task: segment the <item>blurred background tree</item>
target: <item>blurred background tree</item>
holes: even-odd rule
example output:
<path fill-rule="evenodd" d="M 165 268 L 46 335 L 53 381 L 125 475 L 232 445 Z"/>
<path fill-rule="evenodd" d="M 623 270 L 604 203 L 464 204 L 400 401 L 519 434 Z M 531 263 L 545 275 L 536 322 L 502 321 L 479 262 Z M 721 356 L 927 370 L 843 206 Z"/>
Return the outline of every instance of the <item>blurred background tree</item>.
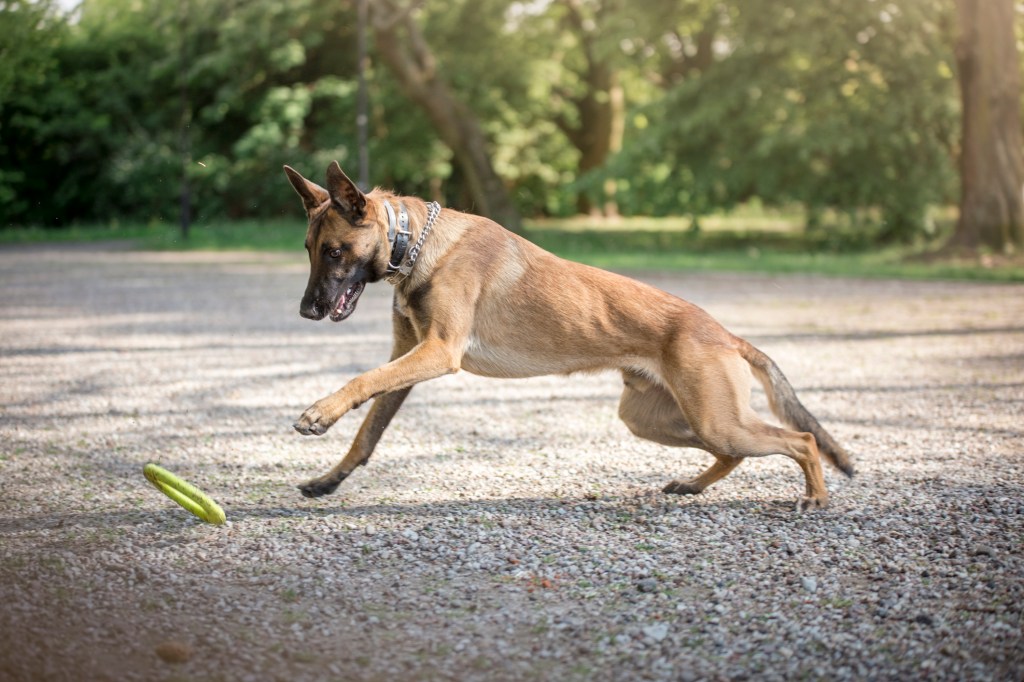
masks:
<path fill-rule="evenodd" d="M 476 211 L 489 216 L 517 232 L 520 227 L 519 212 L 512 202 L 504 182 L 494 168 L 490 141 L 486 137 L 477 115 L 452 89 L 447 71 L 441 69 L 437 56 L 427 39 L 427 32 L 412 15 L 413 5 L 390 0 L 378 0 L 370 6 L 373 28 L 381 58 L 401 86 L 402 93 L 414 101 L 430 120 L 435 134 L 450 150 L 461 172 L 462 184 L 469 203 Z M 454 17 L 456 21 L 440 27 L 435 20 L 429 34 L 447 33 L 453 36 L 472 26 L 474 38 L 494 38 L 494 21 L 488 19 L 501 16 L 500 5 L 489 7 L 486 2 L 446 3 L 445 13 L 436 18 Z M 486 52 L 488 44 L 479 44 L 478 49 Z"/>
<path fill-rule="evenodd" d="M 705 8 L 690 2 L 690 12 L 641 50 L 642 65 L 666 91 L 632 116 L 631 141 L 610 172 L 628 180 L 629 196 L 638 203 L 629 212 L 664 214 L 683 212 L 698 216 L 756 198 L 770 205 L 797 202 L 807 207 L 812 227 L 826 208 L 846 212 L 854 223 L 877 222 L 879 239 L 908 239 L 926 229 L 926 207 L 952 201 L 954 177 L 952 158 L 957 122 L 951 48 L 943 27 L 943 7 L 931 0 L 904 0 L 901 5 L 825 0 L 810 4 L 778 0 L 747 0 Z M 665 1 L 645 0 L 652 5 L 665 5 Z"/>
<path fill-rule="evenodd" d="M 957 48 L 957 56 L 963 116 L 963 144 L 960 161 L 962 191 L 959 216 L 953 244 L 970 247 L 984 246 L 999 251 L 1014 247 L 1024 247 L 1024 145 L 1021 134 L 1019 53 L 1014 27 L 1016 10 L 1012 0 L 957 0 L 960 24 Z"/>
<path fill-rule="evenodd" d="M 964 74 L 988 64 L 968 39 L 994 22 L 1008 31 L 1019 19 L 1011 0 L 992 0 L 1003 12 L 982 27 L 979 0 L 931 0 L 821 0 L 811 4 L 783 0 L 372 0 L 369 69 L 371 182 L 495 217 L 514 229 L 526 217 L 673 215 L 701 218 L 745 204 L 801 210 L 811 231 L 843 228 L 869 242 L 910 241 L 934 234 L 934 209 L 972 201 L 970 187 L 999 186 L 1019 200 L 1022 178 L 1005 169 L 972 185 L 958 169 L 971 167 L 970 105 L 986 98 L 964 88 L 1019 84 L 1017 39 L 1002 35 L 998 84 Z M 279 176 L 283 162 L 314 176 L 333 159 L 356 172 L 356 2 L 206 0 L 185 5 L 144 0 L 85 0 L 71 12 L 47 0 L 0 0 L 0 217 L 3 225 L 59 225 L 113 219 L 172 220 L 178 215 L 183 125 L 187 126 L 192 203 L 198 219 L 293 215 L 293 197 Z M 993 237 L 961 242 L 1003 251 L 1021 243 L 1020 212 L 967 209 L 962 215 L 996 215 Z M 1003 101 L 1012 111 L 989 125 L 1020 158 L 1019 85 Z"/>

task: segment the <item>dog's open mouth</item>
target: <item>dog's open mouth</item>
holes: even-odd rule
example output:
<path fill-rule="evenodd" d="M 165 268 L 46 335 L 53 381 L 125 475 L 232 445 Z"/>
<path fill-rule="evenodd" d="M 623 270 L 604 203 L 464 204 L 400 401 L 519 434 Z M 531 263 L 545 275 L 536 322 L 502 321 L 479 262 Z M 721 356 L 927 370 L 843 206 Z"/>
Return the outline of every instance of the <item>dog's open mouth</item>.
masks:
<path fill-rule="evenodd" d="M 355 310 L 357 301 L 365 286 L 365 281 L 360 281 L 352 284 L 341 294 L 333 310 L 330 314 L 330 319 L 335 322 L 342 321 L 351 315 Z"/>

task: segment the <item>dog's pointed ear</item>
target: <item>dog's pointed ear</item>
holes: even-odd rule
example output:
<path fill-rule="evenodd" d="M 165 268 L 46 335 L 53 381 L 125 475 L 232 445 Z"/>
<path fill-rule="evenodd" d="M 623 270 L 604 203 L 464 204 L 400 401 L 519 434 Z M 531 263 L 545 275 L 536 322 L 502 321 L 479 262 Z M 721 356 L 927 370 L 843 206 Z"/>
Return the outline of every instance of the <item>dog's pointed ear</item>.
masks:
<path fill-rule="evenodd" d="M 318 207 L 328 200 L 329 196 L 328 191 L 306 179 L 299 173 L 289 166 L 285 165 L 284 170 L 290 182 L 301 198 L 307 213 Z"/>
<path fill-rule="evenodd" d="M 366 197 L 352 181 L 345 175 L 337 161 L 332 161 L 327 170 L 327 189 L 331 199 L 340 210 L 353 222 L 361 221 L 366 216 Z"/>

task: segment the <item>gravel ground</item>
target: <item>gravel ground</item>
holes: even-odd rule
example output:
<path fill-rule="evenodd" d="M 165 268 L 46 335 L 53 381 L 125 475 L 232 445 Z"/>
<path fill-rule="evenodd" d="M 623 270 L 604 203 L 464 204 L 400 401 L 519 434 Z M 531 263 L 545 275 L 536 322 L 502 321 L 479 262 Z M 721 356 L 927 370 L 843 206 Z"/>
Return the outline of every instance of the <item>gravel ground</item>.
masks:
<path fill-rule="evenodd" d="M 322 438 L 302 438 L 289 426 L 305 407 L 353 376 L 386 360 L 389 350 L 389 288 L 371 287 L 350 321 L 312 323 L 297 316 L 307 268 L 300 255 L 153 253 L 80 247 L 0 249 L 0 679 L 686 680 L 691 679 L 1022 679 L 1024 675 L 1024 286 L 713 274 L 645 275 L 652 283 L 696 302 L 770 354 L 785 371 L 805 403 L 852 453 L 859 473 L 852 481 L 826 470 L 833 504 L 822 513 L 794 513 L 804 483 L 798 468 L 783 456 L 752 460 L 702 495 L 682 499 L 657 492 L 670 479 L 699 473 L 711 456 L 636 440 L 615 416 L 620 383 L 616 374 L 500 381 L 458 374 L 416 388 L 371 460 L 330 497 L 304 500 L 294 485 L 323 472 L 345 452 L 367 408 L 347 416 Z M 146 483 L 141 467 L 156 461 L 204 489 L 225 507 L 229 523 L 221 528 L 200 523 Z"/>

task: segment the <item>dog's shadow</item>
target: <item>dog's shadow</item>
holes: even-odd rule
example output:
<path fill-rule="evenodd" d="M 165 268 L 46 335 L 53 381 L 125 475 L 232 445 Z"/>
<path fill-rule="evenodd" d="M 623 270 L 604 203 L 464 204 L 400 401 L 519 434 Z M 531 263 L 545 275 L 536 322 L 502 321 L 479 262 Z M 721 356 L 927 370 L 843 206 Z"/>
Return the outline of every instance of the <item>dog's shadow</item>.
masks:
<path fill-rule="evenodd" d="M 795 500 L 787 498 L 766 500 L 734 499 L 709 500 L 702 495 L 682 497 L 664 495 L 658 491 L 599 497 L 555 497 L 462 499 L 418 503 L 384 502 L 375 504 L 341 505 L 308 509 L 272 506 L 233 507 L 230 517 L 239 520 L 285 518 L 349 519 L 353 521 L 385 517 L 416 519 L 418 525 L 429 526 L 433 519 L 463 518 L 469 520 L 487 519 L 498 524 L 503 519 L 517 520 L 565 514 L 568 519 L 580 518 L 589 513 L 600 514 L 611 517 L 631 517 L 641 515 L 655 524 L 663 517 L 673 516 L 684 522 L 688 516 L 701 517 L 714 516 L 721 512 L 733 513 L 745 509 L 758 516 L 800 517 L 794 513 Z"/>
<path fill-rule="evenodd" d="M 377 519 L 384 517 L 415 519 L 420 526 L 429 526 L 432 519 L 460 518 L 469 519 L 485 518 L 496 523 L 504 519 L 519 520 L 564 515 L 569 523 L 583 523 L 587 514 L 600 514 L 613 518 L 644 517 L 648 523 L 657 525 L 671 517 L 675 526 L 724 514 L 748 516 L 750 524 L 796 524 L 840 519 L 851 513 L 886 514 L 885 505 L 875 500 L 870 509 L 858 509 L 839 496 L 833 497 L 832 506 L 820 511 L 801 513 L 795 512 L 795 499 L 787 497 L 768 498 L 728 497 L 717 495 L 670 496 L 653 489 L 628 487 L 619 494 L 598 496 L 482 498 L 420 502 L 387 502 L 354 505 L 346 504 L 343 497 L 330 506 L 312 506 L 298 496 L 294 505 L 231 504 L 224 507 L 231 527 L 243 526 L 248 521 L 283 519 L 296 521 L 296 532 L 302 532 L 301 524 L 308 521 Z M 155 537 L 166 543 L 190 542 L 195 539 L 194 531 L 206 524 L 173 504 L 158 510 L 128 510 L 72 512 L 0 518 L 0 539 L 45 531 L 51 534 L 50 543 L 61 544 L 55 536 L 63 531 L 81 535 L 113 538 L 121 531 L 151 526 Z M 1024 497 L 1024 485 L 1009 484 L 981 485 L 948 485 L 944 482 L 923 481 L 918 484 L 927 488 L 942 487 L 935 494 L 942 498 Z M 855 482 L 871 486 L 862 473 Z M 208 531 L 214 533 L 222 529 L 208 525 Z M 900 506 L 900 500 L 893 500 L 891 505 Z"/>
<path fill-rule="evenodd" d="M 493 498 L 412 503 L 388 502 L 350 506 L 343 503 L 330 506 L 306 507 L 300 498 L 295 506 L 233 505 L 224 508 L 231 525 L 249 520 L 288 519 L 301 523 L 308 520 L 378 518 L 382 516 L 417 518 L 426 526 L 433 519 L 455 516 L 469 519 L 485 516 L 498 520 L 503 517 L 527 518 L 561 512 L 594 512 L 613 516 L 634 515 L 642 504 L 646 506 L 645 515 L 654 519 L 671 514 L 706 516 L 721 511 L 734 511 L 745 508 L 759 515 L 793 515 L 794 500 L 729 500 L 709 501 L 700 495 L 684 498 L 667 497 L 662 501 L 653 492 L 595 498 L 582 496 L 578 497 Z M 167 541 L 189 541 L 188 530 L 207 525 L 184 510 L 170 506 L 158 510 L 87 511 L 0 518 L 0 538 L 44 531 L 51 533 L 72 532 L 79 536 L 94 531 L 99 535 L 116 536 L 119 531 L 150 526 Z"/>

